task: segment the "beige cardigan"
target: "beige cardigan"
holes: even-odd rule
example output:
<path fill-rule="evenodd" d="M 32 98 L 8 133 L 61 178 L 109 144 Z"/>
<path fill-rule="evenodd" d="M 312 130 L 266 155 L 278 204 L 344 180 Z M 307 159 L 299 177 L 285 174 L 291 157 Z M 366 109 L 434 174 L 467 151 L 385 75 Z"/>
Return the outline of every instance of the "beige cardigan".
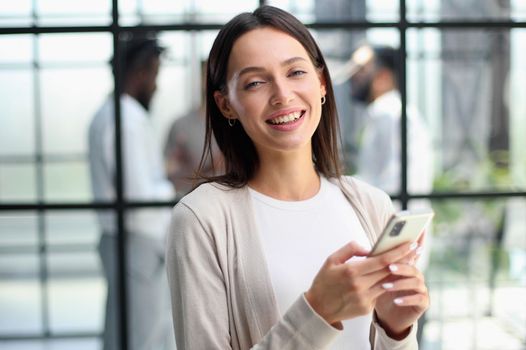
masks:
<path fill-rule="evenodd" d="M 233 189 L 214 183 L 202 185 L 186 196 L 175 206 L 166 249 L 167 269 L 170 287 L 175 331 L 178 350 L 247 349 L 326 349 L 340 331 L 329 325 L 311 308 L 302 294 L 283 316 L 279 313 L 258 234 L 248 188 Z M 330 180 L 339 185 L 353 207 L 369 239 L 373 243 L 394 210 L 386 193 L 355 179 L 346 177 L 339 181 L 335 179 Z M 404 340 L 396 341 L 389 338 L 377 323 L 373 322 L 371 330 L 375 350 L 394 349 L 418 349 L 416 338 L 416 324 Z"/>

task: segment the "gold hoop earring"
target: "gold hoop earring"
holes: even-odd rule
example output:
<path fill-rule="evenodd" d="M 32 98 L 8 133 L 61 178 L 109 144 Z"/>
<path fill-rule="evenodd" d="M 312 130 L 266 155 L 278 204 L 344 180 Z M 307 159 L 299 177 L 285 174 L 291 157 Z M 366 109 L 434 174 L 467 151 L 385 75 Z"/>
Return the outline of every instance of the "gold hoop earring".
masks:
<path fill-rule="evenodd" d="M 322 96 L 321 101 L 321 105 L 324 105 L 326 101 L 326 97 L 324 96 Z"/>
<path fill-rule="evenodd" d="M 229 118 L 228 120 L 227 118 L 229 126 L 232 127 L 236 124 L 236 119 L 232 118 Z"/>

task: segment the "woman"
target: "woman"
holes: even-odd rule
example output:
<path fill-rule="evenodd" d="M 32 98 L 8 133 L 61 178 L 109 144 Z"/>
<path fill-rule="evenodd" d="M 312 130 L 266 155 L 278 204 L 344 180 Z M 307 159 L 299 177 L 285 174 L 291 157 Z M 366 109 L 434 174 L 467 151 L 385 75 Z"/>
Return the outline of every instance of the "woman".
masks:
<path fill-rule="evenodd" d="M 337 147 L 338 123 L 330 77 L 320 50 L 304 25 L 288 13 L 273 7 L 263 6 L 254 12 L 239 15 L 226 24 L 217 36 L 210 53 L 207 70 L 207 152 L 202 159 L 210 156 L 211 131 L 224 155 L 226 174 L 210 179 L 181 200 L 175 208 L 167 247 L 167 263 L 178 349 L 364 349 L 372 346 L 376 349 L 417 349 L 415 322 L 428 306 L 429 299 L 422 275 L 411 263 L 417 256 L 416 244 L 405 244 L 377 257 L 365 258 L 371 245 L 393 212 L 391 202 L 386 194 L 359 181 L 341 176 Z"/>

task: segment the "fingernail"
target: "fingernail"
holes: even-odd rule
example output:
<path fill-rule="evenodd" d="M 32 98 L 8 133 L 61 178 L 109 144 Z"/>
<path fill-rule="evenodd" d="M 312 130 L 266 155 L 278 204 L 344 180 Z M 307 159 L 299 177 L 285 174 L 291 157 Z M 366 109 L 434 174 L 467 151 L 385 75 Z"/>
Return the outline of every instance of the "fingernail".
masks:
<path fill-rule="evenodd" d="M 390 266 L 389 264 L 389 269 L 391 272 L 395 272 L 398 271 L 398 266 L 394 265 L 396 264 L 391 264 Z"/>
<path fill-rule="evenodd" d="M 392 283 L 388 283 L 390 282 L 382 284 L 382 287 L 385 289 L 390 289 L 394 287 L 394 284 Z"/>
<path fill-rule="evenodd" d="M 418 243 L 417 242 L 413 242 L 410 246 L 409 249 L 410 247 L 410 251 L 411 251 L 415 250 L 418 246 Z"/>
<path fill-rule="evenodd" d="M 403 299 L 401 298 L 397 298 L 393 300 L 394 303 L 398 305 L 404 304 L 403 303 Z"/>
<path fill-rule="evenodd" d="M 421 255 L 423 251 L 423 247 L 421 246 L 417 248 L 415 253 L 417 254 L 415 255 Z"/>

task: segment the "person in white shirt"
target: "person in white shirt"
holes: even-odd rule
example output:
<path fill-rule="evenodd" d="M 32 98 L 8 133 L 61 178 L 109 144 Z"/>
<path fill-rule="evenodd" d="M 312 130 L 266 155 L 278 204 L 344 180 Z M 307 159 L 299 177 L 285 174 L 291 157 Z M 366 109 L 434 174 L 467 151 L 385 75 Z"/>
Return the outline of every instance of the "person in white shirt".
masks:
<path fill-rule="evenodd" d="M 121 42 L 122 48 L 123 92 L 120 98 L 122 134 L 122 156 L 125 199 L 131 201 L 173 200 L 175 196 L 173 186 L 166 178 L 163 167 L 162 152 L 153 131 L 148 112 L 151 99 L 156 88 L 156 80 L 163 48 L 159 46 L 155 38 L 147 36 L 132 36 Z M 126 284 L 128 299 L 128 348 L 134 350 L 175 349 L 169 309 L 168 289 L 164 269 L 164 243 L 171 210 L 162 208 L 130 210 L 126 212 Z M 103 202 L 113 201 L 116 197 L 115 178 L 115 113 L 113 96 L 109 96 L 94 116 L 89 129 L 89 158 L 92 189 L 95 200 Z M 117 235 L 115 214 L 100 210 L 98 215 L 102 232 L 99 247 L 102 262 L 107 281 L 107 296 L 103 350 L 121 350 L 118 315 Z"/>
<path fill-rule="evenodd" d="M 401 97 L 398 89 L 399 51 L 387 46 L 372 46 L 365 43 L 355 50 L 348 64 L 351 87 L 351 96 L 355 102 L 367 104 L 365 120 L 361 133 L 356 175 L 371 184 L 380 188 L 390 194 L 398 194 L 400 190 L 401 162 L 401 139 L 400 135 L 401 119 Z M 414 107 L 408 105 L 407 112 L 407 121 L 408 141 L 407 154 L 408 176 L 408 192 L 415 194 L 423 194 L 431 192 L 433 184 L 433 154 L 431 136 L 425 121 Z"/>
<path fill-rule="evenodd" d="M 338 146 L 338 121 L 331 78 L 321 51 L 306 27 L 289 13 L 271 6 L 263 6 L 250 13 L 242 13 L 225 24 L 216 37 L 209 55 L 207 71 L 206 142 L 209 152 L 213 134 L 224 159 L 224 174 L 204 178 L 203 183 L 179 201 L 174 210 L 166 251 L 167 265 L 178 349 L 280 349 L 351 349 L 400 350 L 417 349 L 415 322 L 430 304 L 423 274 L 411 262 L 419 256 L 418 242 L 407 242 L 381 255 L 368 257 L 369 249 L 393 212 L 391 201 L 384 192 L 353 178 L 342 176 Z"/>

